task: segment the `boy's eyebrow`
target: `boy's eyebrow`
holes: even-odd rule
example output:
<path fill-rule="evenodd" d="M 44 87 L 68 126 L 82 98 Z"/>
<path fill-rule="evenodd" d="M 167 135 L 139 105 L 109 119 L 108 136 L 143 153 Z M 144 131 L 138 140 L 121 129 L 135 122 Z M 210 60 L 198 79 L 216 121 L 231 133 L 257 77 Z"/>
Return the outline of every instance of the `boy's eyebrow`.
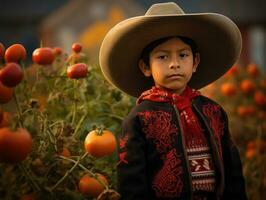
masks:
<path fill-rule="evenodd" d="M 160 49 L 159 50 L 155 50 L 153 53 L 163 52 L 168 53 L 172 50 L 168 50 Z M 178 51 L 178 52 L 187 50 L 191 51 L 191 49 L 189 48 L 183 48 L 176 51 Z"/>

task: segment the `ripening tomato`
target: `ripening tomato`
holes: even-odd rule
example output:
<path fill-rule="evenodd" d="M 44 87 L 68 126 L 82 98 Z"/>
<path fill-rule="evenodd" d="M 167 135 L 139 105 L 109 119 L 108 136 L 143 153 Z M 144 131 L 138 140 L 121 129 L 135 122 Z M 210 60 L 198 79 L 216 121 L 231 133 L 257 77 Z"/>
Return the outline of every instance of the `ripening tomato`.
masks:
<path fill-rule="evenodd" d="M 13 93 L 13 88 L 7 87 L 5 85 L 4 86 L 0 80 L 0 103 L 1 104 L 7 103 L 12 99 Z"/>
<path fill-rule="evenodd" d="M 58 47 L 54 47 L 53 50 L 55 56 L 57 56 L 61 55 L 63 51 L 62 52 L 62 48 Z"/>
<path fill-rule="evenodd" d="M 242 92 L 246 94 L 249 94 L 255 91 L 256 86 L 253 81 L 252 81 L 248 79 L 245 79 L 241 81 L 240 86 Z"/>
<path fill-rule="evenodd" d="M 100 131 L 98 130 L 94 130 L 90 132 L 89 132 L 85 139 L 84 146 L 86 151 L 91 155 L 97 158 L 105 156 L 110 155 L 115 151 L 116 147 L 116 139 L 112 132 L 111 132 L 107 130 Z"/>
<path fill-rule="evenodd" d="M 62 151 L 61 151 L 59 155 L 66 157 L 70 157 L 71 155 L 71 153 L 68 148 L 64 147 Z"/>
<path fill-rule="evenodd" d="M 24 75 L 23 76 L 23 72 L 19 64 L 12 62 L 8 63 L 7 63 L 5 67 L 0 71 L 0 79 L 3 84 L 8 87 L 14 87 L 19 84 L 22 80 Z"/>
<path fill-rule="evenodd" d="M 22 60 L 25 60 L 26 58 L 26 50 L 23 45 L 19 44 L 14 44 L 12 45 L 6 49 L 5 54 L 5 61 L 8 62 L 18 62 Z"/>
<path fill-rule="evenodd" d="M 53 49 L 52 49 L 48 47 L 41 47 L 43 48 L 38 48 L 34 50 L 32 54 L 32 58 L 33 62 L 38 64 L 41 65 L 48 65 L 53 63 L 54 59 L 55 58 Z"/>
<path fill-rule="evenodd" d="M 266 97 L 263 93 L 262 91 L 256 91 L 254 95 L 254 100 L 257 105 L 262 106 L 266 106 Z"/>
<path fill-rule="evenodd" d="M 85 176 L 82 176 L 79 182 L 79 190 L 83 195 L 88 196 L 98 197 L 104 190 L 105 188 L 96 178 L 92 177 L 87 174 L 83 175 Z M 103 175 L 97 173 L 96 175 L 98 179 L 100 179 L 101 182 L 103 182 L 103 184 L 108 185 L 108 181 L 107 180 Z"/>
<path fill-rule="evenodd" d="M 253 106 L 251 105 L 247 106 L 239 106 L 237 109 L 238 115 L 242 117 L 244 117 L 252 115 L 255 113 L 255 110 Z"/>
<path fill-rule="evenodd" d="M 82 45 L 79 43 L 73 43 L 72 46 L 72 50 L 76 53 L 77 53 L 81 52 L 82 48 Z"/>
<path fill-rule="evenodd" d="M 0 42 L 0 61 L 3 57 L 4 59 L 5 49 L 4 45 Z"/>
<path fill-rule="evenodd" d="M 78 63 L 73 65 L 72 65 L 67 68 L 67 76 L 72 79 L 77 79 L 86 77 L 88 72 L 88 68 L 86 64 L 84 63 Z"/>
<path fill-rule="evenodd" d="M 25 159 L 31 151 L 32 149 L 32 138 L 28 131 L 26 129 L 20 128 L 14 131 L 7 127 L 5 127 L 0 129 L 0 161 L 3 162 L 12 163 L 16 163 L 21 161 Z"/>
<path fill-rule="evenodd" d="M 227 96 L 232 96 L 236 93 L 237 89 L 236 89 L 235 85 L 234 85 L 230 83 L 223 83 L 221 86 L 221 90 L 222 94 L 223 94 Z"/>
<path fill-rule="evenodd" d="M 259 73 L 259 71 L 257 65 L 253 63 L 251 63 L 247 66 L 247 70 L 246 68 L 248 74 L 252 76 L 252 77 L 256 77 Z"/>

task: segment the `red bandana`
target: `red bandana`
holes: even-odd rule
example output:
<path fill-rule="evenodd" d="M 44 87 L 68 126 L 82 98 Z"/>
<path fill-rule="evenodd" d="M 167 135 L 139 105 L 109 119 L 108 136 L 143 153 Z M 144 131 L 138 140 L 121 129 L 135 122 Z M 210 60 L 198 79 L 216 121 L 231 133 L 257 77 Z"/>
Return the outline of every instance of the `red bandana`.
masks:
<path fill-rule="evenodd" d="M 152 89 L 146 91 L 141 94 L 137 101 L 137 104 L 141 103 L 144 100 L 149 100 L 157 102 L 171 102 L 171 103 L 176 105 L 176 106 L 180 112 L 185 109 L 185 108 L 190 107 L 190 103 L 192 99 L 200 95 L 200 92 L 190 88 L 191 87 L 186 87 L 186 88 L 181 95 L 176 94 L 165 90 L 154 86 Z"/>

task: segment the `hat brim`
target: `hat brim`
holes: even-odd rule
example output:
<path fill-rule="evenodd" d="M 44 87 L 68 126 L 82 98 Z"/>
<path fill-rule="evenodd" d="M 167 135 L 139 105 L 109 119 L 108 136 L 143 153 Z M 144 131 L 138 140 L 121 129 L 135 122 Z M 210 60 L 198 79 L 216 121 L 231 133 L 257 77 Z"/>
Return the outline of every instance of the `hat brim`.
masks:
<path fill-rule="evenodd" d="M 236 61 L 240 55 L 242 44 L 242 40 L 240 32 L 237 26 L 228 18 L 222 15 L 213 13 L 204 13 L 200 14 L 169 15 L 157 16 L 141 16 L 128 19 L 121 22 L 115 26 L 108 32 L 103 41 L 100 49 L 99 60 L 102 71 L 106 79 L 119 89 L 128 94 L 137 97 L 144 91 L 148 89 L 153 85 L 153 81 L 143 75 L 138 66 L 138 62 L 142 51 L 148 44 L 160 38 L 172 36 L 184 36 L 193 39 L 199 48 L 200 56 L 200 63 L 197 69 L 197 72 L 193 74 L 192 78 L 188 84 L 193 88 L 199 89 L 207 85 L 221 77 Z"/>

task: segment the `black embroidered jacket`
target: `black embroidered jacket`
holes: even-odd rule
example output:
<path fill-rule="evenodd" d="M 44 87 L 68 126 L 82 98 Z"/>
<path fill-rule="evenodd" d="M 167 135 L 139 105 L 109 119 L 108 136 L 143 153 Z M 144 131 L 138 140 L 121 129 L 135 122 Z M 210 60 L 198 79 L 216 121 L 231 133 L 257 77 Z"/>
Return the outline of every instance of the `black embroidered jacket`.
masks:
<path fill-rule="evenodd" d="M 187 200 L 192 199 L 192 189 L 191 176 L 184 141 L 184 135 L 180 120 L 180 116 L 176 107 L 169 103 L 144 101 L 133 109 L 123 123 L 123 131 L 120 137 L 119 160 L 117 167 L 118 177 L 118 191 L 121 195 L 121 200 L 155 200 L 163 199 L 168 200 L 172 199 L 179 200 Z M 211 100 L 203 96 L 198 96 L 192 102 L 193 111 L 196 113 L 206 131 L 207 136 L 213 156 L 217 179 L 217 187 L 215 193 L 216 199 L 233 200 L 242 200 L 247 199 L 244 180 L 242 172 L 242 166 L 238 150 L 233 142 L 229 132 L 227 115 L 223 109 L 217 104 Z"/>

